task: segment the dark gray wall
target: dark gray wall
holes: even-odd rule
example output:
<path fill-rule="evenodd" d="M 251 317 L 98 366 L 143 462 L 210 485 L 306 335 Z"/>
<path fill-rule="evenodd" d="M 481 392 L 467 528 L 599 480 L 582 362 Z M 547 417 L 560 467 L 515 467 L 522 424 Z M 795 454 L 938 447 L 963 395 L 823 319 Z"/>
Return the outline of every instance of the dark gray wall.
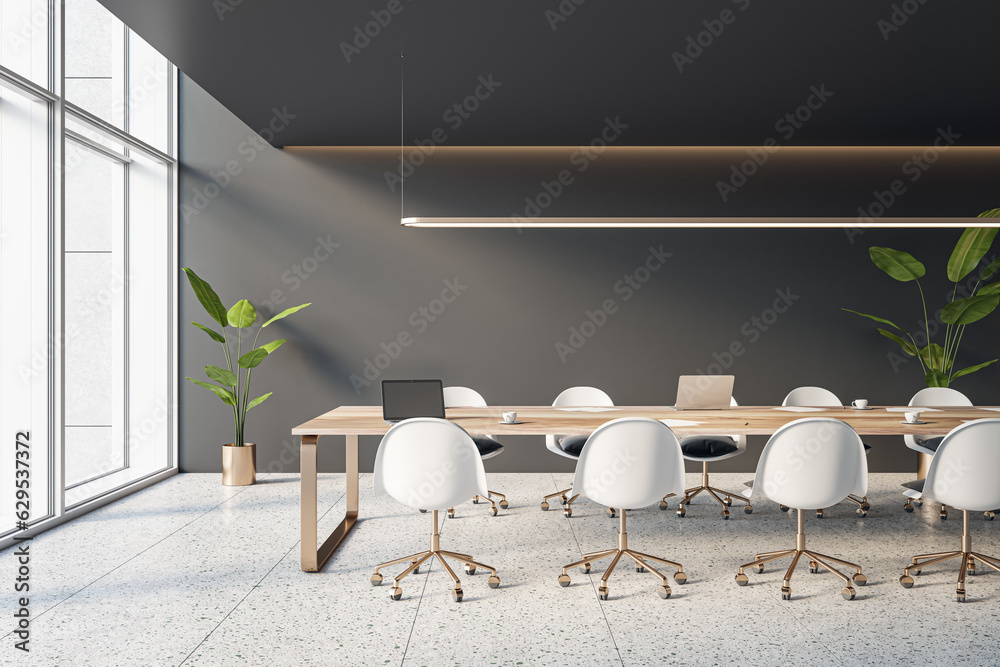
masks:
<path fill-rule="evenodd" d="M 290 342 L 254 373 L 254 393 L 275 392 L 248 420 L 248 438 L 259 445 L 258 470 L 297 471 L 297 445 L 290 428 L 339 404 L 379 404 L 378 379 L 385 377 L 441 377 L 446 383 L 473 386 L 493 404 L 548 404 L 561 389 L 576 384 L 600 385 L 620 404 L 671 403 L 678 373 L 715 372 L 720 358 L 737 377 L 736 396 L 744 404 L 774 404 L 797 385 L 823 384 L 845 400 L 863 396 L 878 404 L 905 402 L 923 383 L 914 361 L 895 369 L 887 355 L 895 350 L 864 321 L 841 311 L 841 305 L 874 312 L 916 329 L 919 299 L 913 286 L 893 282 L 869 263 L 868 245 L 904 248 L 927 262 L 930 300 L 940 302 L 946 289 L 942 270 L 958 232 L 942 230 L 530 230 L 441 230 L 400 228 L 400 195 L 387 187 L 384 174 L 399 166 L 394 149 L 273 149 L 190 79 L 181 79 L 181 265 L 195 268 L 229 304 L 244 296 L 264 310 L 311 301 L 314 306 L 266 330 Z M 735 154 L 723 154 L 693 168 L 700 176 L 681 188 L 673 186 L 678 158 L 662 154 L 651 162 L 623 153 L 602 155 L 561 194 L 545 214 L 663 215 L 682 210 L 704 215 L 747 215 L 809 208 L 812 215 L 853 215 L 902 165 L 898 153 L 869 159 L 880 165 L 857 176 L 860 165 L 808 160 L 799 164 L 788 151 L 723 206 L 714 189 Z M 523 153 L 459 149 L 433 154 L 406 185 L 406 215 L 508 215 L 522 209 L 569 161 L 566 151 Z M 891 215 L 920 214 L 924 211 L 971 215 L 989 206 L 997 159 L 955 152 L 902 195 Z M 188 472 L 220 470 L 220 444 L 232 440 L 229 412 L 216 398 L 184 381 L 180 395 L 180 467 Z M 200 377 L 204 363 L 221 363 L 219 347 L 186 322 L 207 319 L 185 282 L 181 288 L 180 374 Z M 544 451 L 541 438 L 511 438 L 506 453 L 486 463 L 494 471 L 570 470 L 571 464 Z M 975 363 L 997 354 L 996 318 L 968 330 L 959 363 Z M 351 379 L 403 332 L 414 340 L 372 384 L 356 392 Z M 910 470 L 915 456 L 896 438 L 874 438 L 871 470 Z M 617 309 L 580 349 L 562 359 L 556 347 L 609 298 Z M 979 404 L 1000 404 L 999 369 L 990 368 L 955 384 Z M 646 262 L 652 247 L 671 255 L 630 298 L 616 284 Z M 461 285 L 461 294 L 432 322 L 419 311 L 432 306 L 450 280 Z M 321 470 L 342 469 L 342 448 L 330 438 L 321 451 Z M 733 460 L 727 469 L 752 471 L 763 439 L 754 438 L 750 454 Z M 788 291 L 795 297 L 787 311 L 772 317 L 775 300 Z M 370 467 L 377 439 L 363 438 L 363 466 Z M 728 362 L 727 351 L 738 342 L 745 352 Z"/>

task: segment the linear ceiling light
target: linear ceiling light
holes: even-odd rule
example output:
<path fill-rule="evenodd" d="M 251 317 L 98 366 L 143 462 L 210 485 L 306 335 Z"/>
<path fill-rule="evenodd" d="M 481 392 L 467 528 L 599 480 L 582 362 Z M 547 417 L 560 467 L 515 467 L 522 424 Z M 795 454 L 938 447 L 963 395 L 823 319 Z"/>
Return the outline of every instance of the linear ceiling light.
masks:
<path fill-rule="evenodd" d="M 530 219 L 509 217 L 401 217 L 401 224 L 406 227 L 443 228 L 570 228 L 578 229 L 593 228 L 625 229 L 630 228 L 943 228 L 1000 227 L 1000 218 L 955 217 L 943 218 L 924 217 L 859 219 L 855 217 L 543 217 Z"/>

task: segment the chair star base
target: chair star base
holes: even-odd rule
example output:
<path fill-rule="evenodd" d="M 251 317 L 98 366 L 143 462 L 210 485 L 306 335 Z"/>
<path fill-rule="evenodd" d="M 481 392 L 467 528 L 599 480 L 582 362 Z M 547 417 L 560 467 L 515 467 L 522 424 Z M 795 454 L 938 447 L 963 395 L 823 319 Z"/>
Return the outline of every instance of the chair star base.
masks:
<path fill-rule="evenodd" d="M 729 509 L 733 502 L 733 497 L 745 502 L 744 513 L 749 514 L 753 513 L 753 508 L 748 499 L 742 496 L 742 494 L 729 492 L 710 485 L 707 465 L 708 461 L 702 461 L 702 477 L 700 485 L 686 490 L 678 505 L 676 512 L 679 517 L 684 517 L 686 513 L 685 506 L 690 504 L 691 500 L 702 492 L 706 493 L 716 500 L 722 507 L 721 515 L 727 520 L 730 515 Z M 665 509 L 667 496 L 662 499 L 660 503 L 661 509 Z"/>
<path fill-rule="evenodd" d="M 491 575 L 488 581 L 489 587 L 494 589 L 499 587 L 500 581 L 495 568 L 472 560 L 470 555 L 453 552 L 440 549 L 440 537 L 438 529 L 438 510 L 432 510 L 432 516 L 433 528 L 431 536 L 431 549 L 379 564 L 375 569 L 370 581 L 373 586 L 378 586 L 384 581 L 380 569 L 408 561 L 410 565 L 402 572 L 393 579 L 393 586 L 390 597 L 394 600 L 399 600 L 402 596 L 402 590 L 400 584 L 405 577 L 412 573 L 418 572 L 421 565 L 433 556 L 438 560 L 454 581 L 452 596 L 456 602 L 461 602 L 464 595 L 460 580 L 444 558 L 450 558 L 465 564 L 465 572 L 470 575 L 474 574 L 477 568 L 490 571 Z"/>
<path fill-rule="evenodd" d="M 498 516 L 498 511 L 497 504 L 493 501 L 492 497 L 495 496 L 501 499 L 499 504 L 501 508 L 506 509 L 510 506 L 505 495 L 497 492 L 488 490 L 488 495 L 485 497 L 477 495 L 473 497 L 472 503 L 477 504 L 482 500 L 489 503 L 491 507 L 492 516 Z M 449 508 L 447 511 L 448 518 L 455 518 L 455 508 Z"/>
<path fill-rule="evenodd" d="M 796 537 L 796 548 L 759 554 L 754 561 L 741 565 L 735 579 L 738 585 L 743 586 L 748 585 L 749 579 L 745 572 L 747 568 L 756 567 L 759 574 L 764 572 L 764 564 L 791 556 L 792 561 L 785 574 L 781 590 L 783 600 L 791 600 L 790 580 L 802 556 L 809 558 L 810 573 L 818 573 L 821 567 L 840 578 L 844 584 L 841 594 L 847 600 L 855 599 L 856 591 L 852 583 L 862 586 L 868 582 L 859 565 L 830 556 L 805 549 L 804 514 L 803 509 L 797 509 L 798 517 L 798 529 Z M 849 577 L 833 567 L 830 563 L 834 563 L 857 570 L 853 576 Z"/>
<path fill-rule="evenodd" d="M 913 575 L 919 575 L 923 568 L 957 558 L 961 558 L 956 595 L 956 600 L 963 603 L 966 598 L 965 582 L 968 574 L 975 575 L 975 562 L 978 561 L 1000 573 L 1000 559 L 995 558 L 972 551 L 971 537 L 969 519 L 969 511 L 963 509 L 963 526 L 962 549 L 954 551 L 931 554 L 925 554 L 914 556 L 911 560 L 911 564 L 905 568 L 900 580 L 901 585 L 905 588 L 911 588 L 914 584 Z"/>
<path fill-rule="evenodd" d="M 683 571 L 683 566 L 679 563 L 629 549 L 627 543 L 626 520 L 626 510 L 620 509 L 619 548 L 585 554 L 583 559 L 568 565 L 564 567 L 558 581 L 561 586 L 566 587 L 570 584 L 569 570 L 576 567 L 581 567 L 585 573 L 589 573 L 592 562 L 613 556 L 611 563 L 602 576 L 598 594 L 599 599 L 608 600 L 610 590 L 608 581 L 616 566 L 624 555 L 634 560 L 637 572 L 648 572 L 659 578 L 661 583 L 657 590 L 661 598 L 669 598 L 672 592 L 668 582 L 668 578 L 650 565 L 648 561 L 664 564 L 676 568 L 674 579 L 679 585 L 687 582 L 687 576 Z"/>

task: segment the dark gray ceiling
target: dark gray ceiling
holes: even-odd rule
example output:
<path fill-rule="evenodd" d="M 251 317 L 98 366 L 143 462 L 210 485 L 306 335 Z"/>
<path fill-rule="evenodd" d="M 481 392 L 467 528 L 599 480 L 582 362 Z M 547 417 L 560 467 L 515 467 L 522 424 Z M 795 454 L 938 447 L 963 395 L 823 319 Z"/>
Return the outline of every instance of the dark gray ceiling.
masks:
<path fill-rule="evenodd" d="M 252 128 L 266 128 L 277 107 L 295 116 L 271 142 L 277 145 L 391 145 L 399 143 L 401 70 L 405 93 L 405 142 L 430 138 L 437 127 L 448 145 L 578 145 L 597 136 L 608 116 L 629 124 L 618 143 L 633 145 L 759 145 L 770 137 L 789 145 L 918 145 L 931 143 L 938 127 L 952 126 L 964 145 L 1000 144 L 995 67 L 1000 61 L 1000 2 L 992 0 L 651 0 L 633 2 L 592 0 L 380 0 L 376 2 L 300 0 L 100 0 L 105 5 Z M 834 94 L 790 135 L 777 122 L 808 100 L 813 85 Z M 481 76 L 501 83 L 466 119 L 445 112 L 475 92 Z M 375 36 L 348 60 L 342 51 L 366 25 Z M 674 58 L 700 35 L 704 47 L 691 47 L 692 60 L 680 72 Z M 374 24 L 373 11 L 388 25 Z"/>

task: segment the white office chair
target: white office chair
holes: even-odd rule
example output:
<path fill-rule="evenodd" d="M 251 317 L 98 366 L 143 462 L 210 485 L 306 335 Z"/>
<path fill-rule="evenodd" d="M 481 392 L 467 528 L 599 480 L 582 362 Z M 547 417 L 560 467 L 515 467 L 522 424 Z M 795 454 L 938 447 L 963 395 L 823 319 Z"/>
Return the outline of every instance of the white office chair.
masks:
<path fill-rule="evenodd" d="M 702 477 L 700 485 L 686 490 L 676 512 L 679 517 L 686 516 L 685 505 L 690 505 L 691 500 L 699 494 L 705 492 L 715 499 L 722 507 L 721 514 L 725 520 L 730 518 L 729 508 L 734 497 L 740 499 L 740 493 L 733 493 L 709 486 L 708 462 L 713 461 L 720 461 L 743 454 L 747 447 L 747 439 L 745 435 L 699 435 L 684 437 L 680 442 L 683 458 L 690 461 L 700 461 L 702 465 Z M 754 511 L 748 499 L 743 499 L 745 503 L 744 512 L 749 515 Z M 658 503 L 661 510 L 667 509 L 667 498 L 665 497 Z M 736 399 L 731 397 L 731 406 L 738 406 Z"/>
<path fill-rule="evenodd" d="M 479 393 L 470 388 L 458 386 L 450 386 L 443 389 L 445 408 L 464 407 L 487 407 L 487 402 Z M 494 457 L 503 452 L 504 447 L 490 435 L 471 435 L 480 455 L 483 460 Z M 501 499 L 499 504 L 501 508 L 506 509 L 510 506 L 505 495 L 494 491 L 488 491 L 485 499 L 491 506 L 493 516 L 498 515 L 497 504 L 492 500 L 493 495 Z M 447 514 L 448 518 L 455 518 L 454 508 L 449 508 Z M 473 499 L 473 504 L 478 504 L 481 497 L 477 495 Z"/>
<path fill-rule="evenodd" d="M 455 582 L 452 595 L 455 602 L 461 602 L 463 595 L 460 581 L 444 558 L 451 558 L 464 563 L 466 573 L 471 575 L 479 568 L 490 571 L 489 588 L 498 588 L 500 580 L 494 568 L 475 561 L 468 555 L 440 549 L 438 511 L 471 499 L 474 495 L 487 496 L 485 469 L 474 443 L 467 432 L 455 423 L 435 418 L 415 418 L 402 421 L 392 427 L 383 438 L 377 451 L 373 475 L 375 496 L 389 494 L 398 501 L 415 509 L 432 510 L 432 530 L 429 550 L 379 564 L 370 579 L 372 586 L 379 586 L 384 578 L 379 571 L 385 567 L 409 561 L 410 565 L 394 578 L 391 599 L 398 600 L 402 597 L 401 581 L 431 557 L 436 557 Z"/>
<path fill-rule="evenodd" d="M 584 386 L 575 386 L 567 389 L 560 393 L 553 402 L 553 407 L 614 407 L 613 400 L 603 391 L 594 387 Z M 545 435 L 546 448 L 554 453 L 577 461 L 588 436 L 584 435 Z M 564 514 L 567 518 L 572 516 L 572 503 L 577 496 L 568 497 L 569 489 L 565 489 L 544 497 L 540 505 L 541 509 L 546 512 L 549 508 L 548 499 L 558 496 L 564 507 Z M 610 508 L 606 511 L 611 518 L 615 516 L 615 508 Z"/>
<path fill-rule="evenodd" d="M 987 511 L 1000 506 L 1000 446 L 1000 419 L 990 418 L 969 422 L 957 427 L 944 437 L 929 465 L 926 478 L 905 484 L 907 498 L 930 498 L 961 510 L 963 517 L 963 531 L 960 550 L 950 552 L 918 555 L 913 557 L 900 578 L 901 585 L 906 589 L 914 585 L 913 575 L 919 575 L 923 568 L 956 558 L 961 558 L 956 596 L 957 602 L 964 602 L 966 597 L 965 582 L 967 574 L 975 574 L 975 561 L 980 562 L 1000 573 L 1000 560 L 973 552 L 969 516 L 970 511 Z"/>
<path fill-rule="evenodd" d="M 600 600 L 607 600 L 609 593 L 608 580 L 623 555 L 633 559 L 637 573 L 648 570 L 660 579 L 659 594 L 661 598 L 669 598 L 671 590 L 666 577 L 650 565 L 649 561 L 666 564 L 677 569 L 673 579 L 682 585 L 688 579 L 679 563 L 628 549 L 626 515 L 628 510 L 656 504 L 663 495 L 680 493 L 684 487 L 684 465 L 679 443 L 672 431 L 661 422 L 646 418 L 621 418 L 607 422 L 594 431 L 586 441 L 577 464 L 572 493 L 586 496 L 601 504 L 621 508 L 617 548 L 588 554 L 581 560 L 564 567 L 558 581 L 563 588 L 570 584 L 569 569 L 580 566 L 587 574 L 593 561 L 613 556 L 613 560 L 602 576 L 598 594 Z"/>
<path fill-rule="evenodd" d="M 973 405 L 972 401 L 962 393 L 954 389 L 942 387 L 930 387 L 919 390 L 907 404 L 912 407 L 931 407 L 942 406 L 965 407 Z M 933 457 L 944 436 L 934 437 L 907 435 L 903 436 L 905 445 L 913 450 Z M 913 512 L 915 506 L 913 500 L 908 497 L 903 509 L 907 512 Z M 940 503 L 939 517 L 943 520 L 947 519 L 947 505 Z M 985 516 L 991 520 L 994 513 L 988 512 Z M 915 504 L 922 505 L 922 501 L 918 499 Z"/>
<path fill-rule="evenodd" d="M 834 393 L 824 388 L 812 386 L 803 386 L 792 390 L 785 398 L 782 405 L 787 406 L 816 407 L 840 407 L 844 405 Z M 857 514 L 862 517 L 866 516 L 871 507 L 866 497 L 858 497 L 852 494 L 846 498 L 858 505 Z M 818 508 L 815 513 L 818 518 L 823 518 L 823 508 Z M 865 453 L 870 449 L 869 445 L 864 445 Z M 787 511 L 787 507 L 781 506 L 782 511 Z"/>
<path fill-rule="evenodd" d="M 867 491 L 867 461 L 860 437 L 846 422 L 828 418 L 804 418 L 785 424 L 773 434 L 765 446 L 758 463 L 753 486 L 746 494 L 761 493 L 776 502 L 796 509 L 798 522 L 795 548 L 759 554 L 754 561 L 741 565 L 735 579 L 741 587 L 750 581 L 744 570 L 755 566 L 761 574 L 766 563 L 790 556 L 792 561 L 784 577 L 781 591 L 783 600 L 791 600 L 790 580 L 802 555 L 809 557 L 811 573 L 817 573 L 821 567 L 834 574 L 844 582 L 843 597 L 849 600 L 856 596 L 852 583 L 863 585 L 868 581 L 859 565 L 806 549 L 804 527 L 804 510 L 826 507 L 842 501 L 850 492 L 864 497 Z M 853 577 L 849 578 L 834 568 L 830 562 L 855 569 Z"/>

